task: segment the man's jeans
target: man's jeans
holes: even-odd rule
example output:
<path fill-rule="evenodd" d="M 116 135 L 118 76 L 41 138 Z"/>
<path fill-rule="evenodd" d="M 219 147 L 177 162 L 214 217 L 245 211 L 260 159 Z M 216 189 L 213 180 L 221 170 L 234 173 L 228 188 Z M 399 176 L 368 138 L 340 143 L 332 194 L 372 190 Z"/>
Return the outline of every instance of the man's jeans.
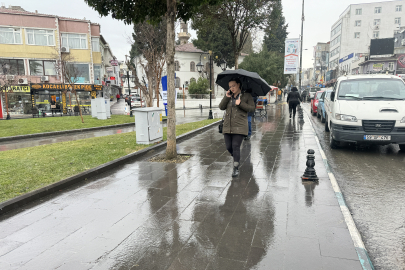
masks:
<path fill-rule="evenodd" d="M 248 132 L 248 136 L 251 136 L 252 130 L 251 126 L 252 116 L 248 116 L 248 125 L 249 129 Z"/>

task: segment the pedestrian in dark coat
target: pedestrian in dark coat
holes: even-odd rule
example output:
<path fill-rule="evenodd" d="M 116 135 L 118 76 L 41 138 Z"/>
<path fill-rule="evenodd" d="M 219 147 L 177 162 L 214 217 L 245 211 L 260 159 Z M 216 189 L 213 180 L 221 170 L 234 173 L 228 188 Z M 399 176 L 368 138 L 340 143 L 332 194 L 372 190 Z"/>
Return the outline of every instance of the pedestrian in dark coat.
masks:
<path fill-rule="evenodd" d="M 242 85 L 239 78 L 232 78 L 229 82 L 229 89 L 219 105 L 220 110 L 226 110 L 224 117 L 223 130 L 226 148 L 233 157 L 234 160 L 232 177 L 239 176 L 240 148 L 244 137 L 248 135 L 248 121 L 247 117 L 249 112 L 254 112 L 255 106 L 253 99 L 250 93 L 243 92 L 241 87 Z"/>
<path fill-rule="evenodd" d="M 288 95 L 287 98 L 287 102 L 289 105 L 289 107 L 290 119 L 293 111 L 293 117 L 295 117 L 296 113 L 296 106 L 302 102 L 302 99 L 296 87 L 292 87 L 291 91 Z"/>

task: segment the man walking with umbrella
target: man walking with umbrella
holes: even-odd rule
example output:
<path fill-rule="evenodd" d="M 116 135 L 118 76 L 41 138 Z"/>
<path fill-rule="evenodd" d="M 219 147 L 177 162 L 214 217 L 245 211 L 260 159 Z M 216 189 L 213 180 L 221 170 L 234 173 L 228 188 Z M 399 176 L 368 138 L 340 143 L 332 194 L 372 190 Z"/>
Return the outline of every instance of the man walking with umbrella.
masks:
<path fill-rule="evenodd" d="M 298 94 L 298 90 L 296 87 L 292 87 L 291 91 L 288 95 L 287 98 L 287 102 L 289 105 L 289 117 L 291 118 L 293 111 L 293 117 L 295 117 L 296 113 L 296 106 L 302 102 L 302 99 L 299 93 Z"/>

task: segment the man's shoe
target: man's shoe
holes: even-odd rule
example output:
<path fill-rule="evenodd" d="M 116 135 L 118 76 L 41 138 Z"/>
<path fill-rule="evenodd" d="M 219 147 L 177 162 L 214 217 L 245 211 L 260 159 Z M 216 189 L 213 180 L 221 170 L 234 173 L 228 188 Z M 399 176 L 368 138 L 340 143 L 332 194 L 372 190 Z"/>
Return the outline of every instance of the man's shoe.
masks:
<path fill-rule="evenodd" d="M 291 119 L 292 118 L 292 114 L 290 112 L 289 118 Z"/>
<path fill-rule="evenodd" d="M 244 140 L 250 140 L 251 138 L 251 136 L 249 135 L 245 137 Z"/>
<path fill-rule="evenodd" d="M 234 167 L 233 170 L 232 177 L 236 177 L 240 174 L 239 173 L 238 167 Z"/>

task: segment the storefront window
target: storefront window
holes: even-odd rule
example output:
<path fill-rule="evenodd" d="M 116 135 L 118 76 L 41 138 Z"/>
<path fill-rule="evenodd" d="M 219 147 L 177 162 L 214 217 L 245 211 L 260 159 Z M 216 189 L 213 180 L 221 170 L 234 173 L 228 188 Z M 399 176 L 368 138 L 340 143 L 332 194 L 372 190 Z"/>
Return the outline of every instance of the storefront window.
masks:
<path fill-rule="evenodd" d="M 6 71 L 1 68 L 0 69 L 0 74 L 4 74 L 5 71 L 8 75 L 25 75 L 24 62 L 24 60 L 20 59 L 0 59 L 0 67 L 2 67 L 6 64 L 10 65 L 10 69 Z"/>
<path fill-rule="evenodd" d="M 35 76 L 50 75 L 57 75 L 57 73 L 55 69 L 55 61 L 35 60 L 30 60 L 29 62 L 30 70 L 30 74 Z"/>
<path fill-rule="evenodd" d="M 81 107 L 82 105 L 83 111 L 81 111 L 85 113 L 91 109 L 91 93 L 86 91 L 77 91 L 77 97 Z M 71 104 L 72 110 L 73 111 L 74 106 L 77 106 L 76 97 L 74 93 L 67 93 L 67 106 L 69 109 Z"/>
<path fill-rule="evenodd" d="M 69 72 L 71 75 L 71 81 L 75 83 L 90 83 L 89 65 L 87 64 L 68 64 Z"/>
<path fill-rule="evenodd" d="M 101 84 L 101 66 L 99 65 L 95 65 L 93 66 L 94 70 L 94 84 Z"/>
<path fill-rule="evenodd" d="M 32 109 L 31 99 L 31 95 L 28 93 L 22 93 L 17 92 L 13 93 L 8 93 L 8 106 L 10 114 L 29 114 L 32 112 L 31 107 Z"/>

